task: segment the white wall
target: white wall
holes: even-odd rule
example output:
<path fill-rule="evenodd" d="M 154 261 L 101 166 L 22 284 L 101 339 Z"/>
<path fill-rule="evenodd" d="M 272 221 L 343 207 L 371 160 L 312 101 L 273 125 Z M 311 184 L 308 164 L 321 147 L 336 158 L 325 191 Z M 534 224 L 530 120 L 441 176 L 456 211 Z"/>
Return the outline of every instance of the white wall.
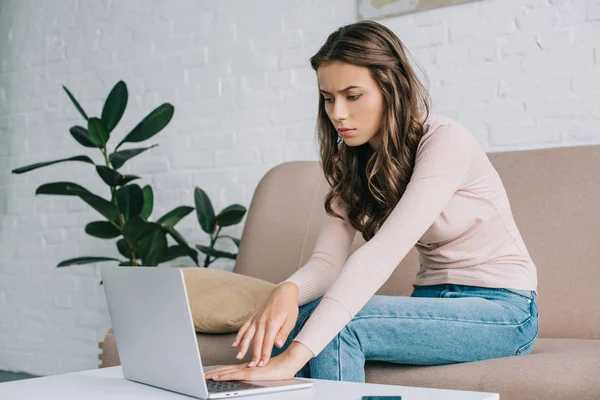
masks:
<path fill-rule="evenodd" d="M 86 223 L 99 218 L 82 200 L 33 194 L 41 183 L 59 180 L 73 180 L 106 197 L 106 187 L 86 164 L 63 164 L 20 175 L 10 175 L 12 169 L 35 162 L 86 153 L 100 163 L 99 155 L 81 147 L 69 136 L 68 128 L 83 121 L 60 87 L 66 84 L 90 114 L 98 116 L 107 93 L 120 78 L 128 84 L 130 99 L 124 118 L 115 131 L 115 143 L 156 106 L 166 101 L 175 105 L 175 115 L 170 125 L 150 142 L 160 146 L 127 163 L 123 170 L 142 176 L 141 184 L 151 183 L 157 193 L 154 219 L 178 205 L 193 205 L 193 188 L 198 185 L 208 191 L 218 210 L 236 201 L 248 206 L 258 180 L 271 167 L 286 160 L 317 160 L 314 136 L 317 96 L 315 75 L 307 62 L 332 30 L 357 20 L 356 0 L 186 1 L 98 1 L 86 0 L 42 1 L 6 0 L 0 3 L 0 266 L 0 368 L 45 375 L 97 367 L 97 345 L 110 325 L 98 273 L 92 265 L 55 270 L 58 261 L 82 255 L 116 255 L 113 243 L 89 237 L 82 231 Z M 600 4 L 591 0 L 483 0 L 379 21 L 393 29 L 420 61 L 429 77 L 435 111 L 460 119 L 489 151 L 600 143 Z M 192 214 L 177 226 L 193 245 L 207 242 Z M 214 267 L 230 270 L 232 265 L 224 261 Z M 242 224 L 227 233 L 240 236 Z M 177 263 L 191 265 L 186 258 Z"/>

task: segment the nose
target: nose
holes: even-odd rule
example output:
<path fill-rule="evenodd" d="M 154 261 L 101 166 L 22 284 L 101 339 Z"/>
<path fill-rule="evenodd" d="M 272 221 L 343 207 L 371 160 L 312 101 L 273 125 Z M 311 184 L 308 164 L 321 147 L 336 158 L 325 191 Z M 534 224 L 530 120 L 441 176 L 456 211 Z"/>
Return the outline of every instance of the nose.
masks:
<path fill-rule="evenodd" d="M 345 102 L 341 101 L 336 101 L 333 105 L 333 107 L 331 115 L 332 118 L 338 121 L 344 120 L 346 119 L 348 115 L 348 111 Z"/>

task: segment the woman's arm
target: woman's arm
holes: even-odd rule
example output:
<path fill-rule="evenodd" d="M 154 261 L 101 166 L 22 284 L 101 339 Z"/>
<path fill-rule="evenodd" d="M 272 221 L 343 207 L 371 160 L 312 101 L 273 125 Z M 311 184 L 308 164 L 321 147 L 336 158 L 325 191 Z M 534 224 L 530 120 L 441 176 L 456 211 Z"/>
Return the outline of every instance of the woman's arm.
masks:
<path fill-rule="evenodd" d="M 298 305 L 300 306 L 310 302 L 324 295 L 327 290 L 338 276 L 341 268 L 348 257 L 351 244 L 357 230 L 347 221 L 347 211 L 337 199 L 332 204 L 332 209 L 340 215 L 344 216 L 345 220 L 335 217 L 327 216 L 321 225 L 312 255 L 306 263 L 280 285 L 290 281 L 298 286 Z"/>

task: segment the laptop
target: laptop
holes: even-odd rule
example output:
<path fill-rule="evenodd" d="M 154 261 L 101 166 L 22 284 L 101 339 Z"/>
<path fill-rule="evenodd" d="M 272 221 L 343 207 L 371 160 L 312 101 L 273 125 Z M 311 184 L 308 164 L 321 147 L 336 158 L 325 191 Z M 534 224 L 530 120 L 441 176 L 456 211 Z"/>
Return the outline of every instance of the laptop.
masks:
<path fill-rule="evenodd" d="M 126 379 L 202 399 L 213 399 L 301 389 L 313 386 L 311 381 L 297 378 L 275 381 L 221 381 L 205 380 L 202 363 L 183 276 L 181 269 L 172 267 L 100 267 L 111 321 L 120 358 L 123 374 Z"/>

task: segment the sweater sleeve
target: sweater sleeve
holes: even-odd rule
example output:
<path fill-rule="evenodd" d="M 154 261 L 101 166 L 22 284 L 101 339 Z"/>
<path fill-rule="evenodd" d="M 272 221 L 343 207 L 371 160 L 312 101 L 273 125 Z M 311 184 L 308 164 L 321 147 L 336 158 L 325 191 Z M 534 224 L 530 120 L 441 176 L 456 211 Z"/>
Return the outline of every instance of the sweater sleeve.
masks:
<path fill-rule="evenodd" d="M 344 220 L 334 216 L 328 216 L 324 219 L 319 231 L 314 249 L 310 258 L 305 264 L 287 279 L 279 284 L 290 282 L 294 283 L 299 287 L 298 300 L 299 307 L 322 296 L 335 280 L 348 256 L 351 244 L 357 230 L 347 221 L 347 211 L 337 199 L 332 204 L 332 208 L 335 212 L 344 217 Z"/>
<path fill-rule="evenodd" d="M 424 136 L 419 144 L 412 176 L 403 195 L 377 233 L 348 258 L 336 280 L 326 292 L 322 300 L 294 340 L 302 343 L 312 351 L 315 356 L 342 330 L 386 281 L 400 262 L 438 217 L 465 180 L 470 166 L 472 140 L 476 139 L 459 123 L 453 126 L 449 124 L 439 127 L 433 133 Z"/>

